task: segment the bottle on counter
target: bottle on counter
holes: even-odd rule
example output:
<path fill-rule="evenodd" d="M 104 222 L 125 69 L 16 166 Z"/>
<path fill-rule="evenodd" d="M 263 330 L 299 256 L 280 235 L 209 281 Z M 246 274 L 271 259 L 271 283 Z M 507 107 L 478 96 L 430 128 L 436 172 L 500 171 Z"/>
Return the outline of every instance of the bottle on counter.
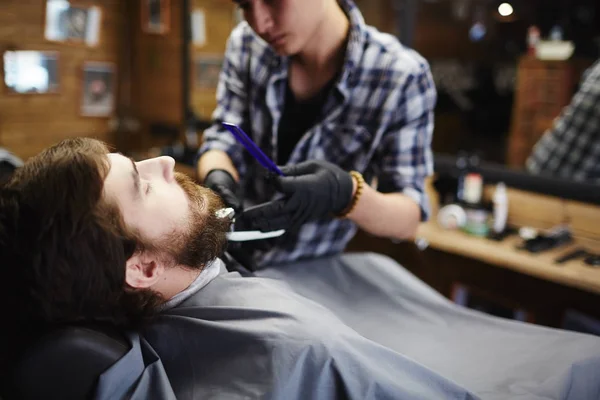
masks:
<path fill-rule="evenodd" d="M 527 37 L 528 54 L 531 55 L 535 55 L 536 51 L 536 47 L 540 40 L 540 31 L 538 27 L 534 25 L 533 25 L 528 28 Z"/>
<path fill-rule="evenodd" d="M 549 39 L 553 41 L 562 41 L 563 39 L 563 32 L 562 28 L 558 25 L 554 25 L 550 31 L 549 35 Z"/>
<path fill-rule="evenodd" d="M 506 188 L 505 183 L 501 182 L 497 184 L 493 197 L 493 231 L 498 234 L 502 233 L 506 228 L 507 219 L 508 213 L 508 197 Z"/>

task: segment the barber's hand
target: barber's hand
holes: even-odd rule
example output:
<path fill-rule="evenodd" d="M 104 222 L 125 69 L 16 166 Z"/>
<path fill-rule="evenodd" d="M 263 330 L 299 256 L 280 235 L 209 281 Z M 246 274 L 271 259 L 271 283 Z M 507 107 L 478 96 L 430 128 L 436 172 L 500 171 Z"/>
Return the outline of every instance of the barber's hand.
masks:
<path fill-rule="evenodd" d="M 348 207 L 351 200 L 353 191 L 353 180 L 350 174 L 332 163 L 314 160 L 301 163 L 296 165 L 280 167 L 285 176 L 275 176 L 272 181 L 276 188 L 286 196 L 282 199 L 274 201 L 247 209 L 241 216 L 246 225 L 262 231 L 269 231 L 283 229 L 290 231 L 297 231 L 306 222 L 323 218 L 332 214 L 338 214 Z"/>
<path fill-rule="evenodd" d="M 238 193 L 239 191 L 239 185 L 231 175 L 230 173 L 222 169 L 213 169 L 206 175 L 203 185 L 214 191 L 222 198 L 227 207 L 233 208 L 237 215 L 242 209 L 242 201 Z"/>

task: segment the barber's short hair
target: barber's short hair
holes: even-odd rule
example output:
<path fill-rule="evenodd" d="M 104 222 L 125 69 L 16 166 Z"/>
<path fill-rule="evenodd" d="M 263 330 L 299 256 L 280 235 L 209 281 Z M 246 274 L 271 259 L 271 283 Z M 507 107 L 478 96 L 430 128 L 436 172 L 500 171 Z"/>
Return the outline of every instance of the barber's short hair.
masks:
<path fill-rule="evenodd" d="M 0 189 L 0 302 L 3 306 L 3 328 L 0 332 L 0 342 L 4 342 L 4 335 L 8 330 L 20 335 L 46 327 L 83 322 L 101 322 L 120 327 L 138 327 L 153 316 L 162 300 L 158 294 L 147 290 L 135 290 L 128 287 L 125 281 L 125 261 L 144 246 L 137 236 L 126 227 L 118 207 L 103 198 L 103 186 L 110 167 L 107 155 L 108 149 L 104 143 L 90 138 L 78 138 L 63 141 L 32 158 L 16 171 L 9 182 Z"/>

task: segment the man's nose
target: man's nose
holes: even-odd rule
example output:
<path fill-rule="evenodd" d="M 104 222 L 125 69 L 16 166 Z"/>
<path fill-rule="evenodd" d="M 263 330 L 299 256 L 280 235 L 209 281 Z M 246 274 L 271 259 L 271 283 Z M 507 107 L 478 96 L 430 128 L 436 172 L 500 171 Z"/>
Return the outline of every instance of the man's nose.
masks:
<path fill-rule="evenodd" d="M 168 156 L 160 156 L 162 157 L 158 157 L 160 165 L 164 178 L 167 182 L 170 182 L 174 180 L 174 171 L 176 162 L 175 161 L 172 157 Z"/>
<path fill-rule="evenodd" d="M 174 181 L 174 175 L 175 161 L 172 157 L 168 156 L 161 156 L 142 161 L 138 163 L 138 170 L 140 170 L 140 173 L 146 173 L 155 177 L 161 177 L 168 182 Z"/>
<path fill-rule="evenodd" d="M 271 10 L 269 6 L 265 4 L 263 0 L 256 0 L 253 4 L 253 11 L 254 27 L 257 34 L 262 37 L 267 37 L 272 29 L 273 24 L 273 20 L 271 14 Z"/>

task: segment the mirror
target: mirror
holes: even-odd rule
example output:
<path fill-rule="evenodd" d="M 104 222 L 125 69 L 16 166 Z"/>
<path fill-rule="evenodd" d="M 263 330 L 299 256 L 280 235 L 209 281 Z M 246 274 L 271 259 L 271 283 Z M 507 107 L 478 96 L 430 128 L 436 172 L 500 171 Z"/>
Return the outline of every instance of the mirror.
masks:
<path fill-rule="evenodd" d="M 3 58 L 4 64 L 4 82 L 7 89 L 12 93 L 27 94 L 57 93 L 59 89 L 58 56 L 58 52 L 26 51 L 6 51 Z"/>
<path fill-rule="evenodd" d="M 98 44 L 99 40 L 99 35 L 101 12 L 99 7 L 95 6 L 72 5 L 68 0 L 46 0 L 46 14 L 44 35 L 47 41 L 62 42 L 81 43 L 90 46 L 94 46 Z"/>
<path fill-rule="evenodd" d="M 243 18 L 238 5 L 233 1 L 214 1 L 209 4 L 204 0 L 190 0 L 183 3 L 188 7 L 183 14 L 182 25 L 189 27 L 190 35 L 186 35 L 187 45 L 183 60 L 186 70 L 183 84 L 186 91 L 186 108 L 191 120 L 204 124 L 210 121 L 213 112 L 216 107 L 216 89 L 224 58 L 226 43 L 232 30 Z M 199 127 L 198 133 L 202 132 Z"/>
<path fill-rule="evenodd" d="M 428 60 L 438 92 L 438 100 L 435 112 L 435 127 L 432 146 L 435 153 L 457 156 L 462 152 L 478 154 L 481 160 L 503 165 L 507 168 L 536 176 L 600 183 L 600 121 L 598 92 L 587 100 L 596 104 L 576 118 L 587 122 L 564 123 L 569 131 L 554 150 L 540 150 L 535 154 L 542 168 L 535 168 L 530 160 L 535 147 L 547 133 L 552 131 L 555 123 L 566 110 L 584 81 L 584 74 L 600 58 L 600 3 L 593 0 L 579 0 L 570 7 L 557 0 L 517 2 L 508 0 L 501 8 L 498 2 L 477 2 L 457 0 L 439 0 L 435 2 L 418 2 L 413 48 Z M 595 87 L 600 85 L 596 77 Z"/>

